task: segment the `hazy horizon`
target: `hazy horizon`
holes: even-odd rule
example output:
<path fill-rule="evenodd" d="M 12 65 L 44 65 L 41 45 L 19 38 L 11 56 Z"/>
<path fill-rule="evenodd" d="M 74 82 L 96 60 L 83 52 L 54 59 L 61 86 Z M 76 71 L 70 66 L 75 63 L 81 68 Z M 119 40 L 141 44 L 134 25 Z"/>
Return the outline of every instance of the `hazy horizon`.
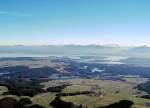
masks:
<path fill-rule="evenodd" d="M 14 46 L 36 46 L 34 47 L 43 46 L 102 46 L 115 47 L 150 47 L 150 45 L 143 45 L 145 44 L 141 45 L 127 45 L 113 44 L 0 44 L 0 48 L 2 46 L 11 46 L 9 47 Z"/>

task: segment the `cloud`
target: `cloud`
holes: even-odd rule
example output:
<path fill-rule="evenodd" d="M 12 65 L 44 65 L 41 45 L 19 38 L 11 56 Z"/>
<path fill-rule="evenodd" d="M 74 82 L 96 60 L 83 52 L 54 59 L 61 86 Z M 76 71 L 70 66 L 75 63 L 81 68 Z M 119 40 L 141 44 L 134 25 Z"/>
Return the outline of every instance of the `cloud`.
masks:
<path fill-rule="evenodd" d="M 31 15 L 19 12 L 6 11 L 0 11 L 0 15 L 5 15 L 14 16 L 23 17 L 27 17 L 31 16 Z"/>

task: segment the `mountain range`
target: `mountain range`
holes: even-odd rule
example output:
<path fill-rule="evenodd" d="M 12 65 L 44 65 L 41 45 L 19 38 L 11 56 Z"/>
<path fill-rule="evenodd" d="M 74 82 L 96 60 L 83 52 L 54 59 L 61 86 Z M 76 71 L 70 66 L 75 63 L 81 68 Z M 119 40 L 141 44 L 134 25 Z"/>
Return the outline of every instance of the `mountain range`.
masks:
<path fill-rule="evenodd" d="M 13 54 L 36 55 L 45 55 L 50 56 L 55 55 L 66 56 L 70 55 L 71 56 L 78 55 L 76 56 L 85 55 L 90 55 L 94 56 L 101 55 L 106 55 L 114 56 L 112 55 L 119 56 L 134 56 L 149 57 L 150 53 L 150 47 L 146 46 L 140 46 L 136 47 L 128 46 L 110 45 L 53 45 L 29 46 L 19 45 L 15 45 L 13 46 L 0 46 L 0 54 Z"/>

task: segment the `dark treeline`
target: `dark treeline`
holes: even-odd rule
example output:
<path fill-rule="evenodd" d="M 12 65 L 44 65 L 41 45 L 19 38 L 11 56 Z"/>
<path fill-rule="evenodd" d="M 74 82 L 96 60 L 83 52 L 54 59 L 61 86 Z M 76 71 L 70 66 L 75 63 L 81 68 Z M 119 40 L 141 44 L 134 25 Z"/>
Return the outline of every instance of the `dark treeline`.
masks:
<path fill-rule="evenodd" d="M 35 79 L 26 80 L 21 78 L 13 77 L 14 78 L 6 79 L 2 79 L 4 80 L 0 82 L 1 87 L 2 86 L 6 86 L 8 88 L 8 92 L 4 92 L 3 95 L 10 95 L 25 96 L 31 96 L 31 97 L 40 93 L 47 92 L 41 88 L 43 88 L 42 84 L 41 86 L 40 83 L 42 81 Z"/>
<path fill-rule="evenodd" d="M 50 92 L 63 92 L 61 91 L 67 87 L 67 86 L 71 86 L 73 84 L 64 84 L 62 85 L 54 86 L 47 88 L 47 91 Z"/>
<path fill-rule="evenodd" d="M 142 96 L 141 97 L 141 98 L 150 99 L 150 95 L 144 95 Z"/>
<path fill-rule="evenodd" d="M 58 96 L 49 104 L 55 108 L 88 108 L 81 105 L 78 106 L 74 104 L 71 102 L 66 102 L 60 99 L 60 96 Z"/>
<path fill-rule="evenodd" d="M 0 108 L 45 108 L 45 107 L 35 104 L 31 104 L 33 103 L 29 100 L 31 99 L 26 98 L 22 98 L 18 101 L 15 99 L 11 97 L 5 97 L 7 98 L 0 99 Z"/>
<path fill-rule="evenodd" d="M 4 92 L 3 95 L 10 95 L 25 96 L 29 96 L 31 97 L 38 94 L 46 92 L 54 92 L 58 93 L 62 92 L 62 90 L 68 86 L 72 85 L 67 83 L 66 84 L 58 85 L 47 88 L 47 90 L 43 89 L 44 85 L 41 85 L 40 83 L 45 81 L 46 80 L 34 79 L 24 79 L 16 77 L 11 77 L 13 78 L 6 79 L 4 78 L 0 79 L 4 81 L 0 81 L 0 86 L 6 86 L 8 88 L 8 92 Z"/>
<path fill-rule="evenodd" d="M 138 89 L 146 92 L 150 94 L 150 81 L 147 82 L 142 84 L 139 84 L 137 87 Z"/>
<path fill-rule="evenodd" d="M 55 95 L 58 96 L 69 96 L 82 95 L 88 95 L 93 93 L 94 92 L 87 91 L 83 91 L 81 92 L 69 93 L 59 93 Z"/>
<path fill-rule="evenodd" d="M 104 107 L 98 107 L 101 108 L 132 108 L 132 105 L 135 104 L 131 101 L 127 100 L 122 100 L 118 102 Z"/>
<path fill-rule="evenodd" d="M 39 83 L 46 82 L 50 79 L 48 79 L 46 78 L 54 73 L 58 73 L 55 69 L 47 67 L 39 68 L 29 68 L 25 66 L 16 66 L 14 67 L 6 67 L 0 68 L 0 73 L 4 73 L 4 75 L 2 76 L 0 76 L 0 84 L 1 86 L 5 86 L 7 87 L 9 91 L 4 93 L 3 95 L 7 95 L 12 94 L 10 95 L 25 96 L 31 96 L 31 97 L 40 93 L 46 92 L 49 91 L 51 92 L 57 89 L 54 88 L 56 87 L 50 88 L 48 90 L 44 90 L 42 88 L 44 87 Z M 58 92 L 57 90 L 56 92 Z M 6 73 L 8 74 L 5 74 Z"/>
<path fill-rule="evenodd" d="M 0 72 L 4 74 L 3 76 L 5 77 L 9 77 L 9 76 L 14 77 L 18 77 L 33 78 L 43 78 L 43 77 L 45 78 L 55 73 L 57 73 L 59 72 L 54 69 L 49 67 L 34 68 L 30 68 L 26 66 L 14 66 L 12 67 L 6 67 L 0 68 Z M 5 74 L 6 73 L 8 74 Z"/>

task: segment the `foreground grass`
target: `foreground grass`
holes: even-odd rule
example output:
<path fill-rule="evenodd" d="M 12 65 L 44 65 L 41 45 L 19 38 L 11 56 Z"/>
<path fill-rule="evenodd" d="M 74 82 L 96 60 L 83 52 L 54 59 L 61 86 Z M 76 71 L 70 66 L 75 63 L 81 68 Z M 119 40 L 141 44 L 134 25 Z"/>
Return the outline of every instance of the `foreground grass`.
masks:
<path fill-rule="evenodd" d="M 3 94 L 3 93 L 8 91 L 8 88 L 4 86 L 0 86 L 0 95 Z"/>
<path fill-rule="evenodd" d="M 37 95 L 32 98 L 31 99 L 34 104 L 38 104 L 47 108 L 53 108 L 49 105 L 50 103 L 55 97 L 55 93 L 43 93 L 38 95 Z"/>

